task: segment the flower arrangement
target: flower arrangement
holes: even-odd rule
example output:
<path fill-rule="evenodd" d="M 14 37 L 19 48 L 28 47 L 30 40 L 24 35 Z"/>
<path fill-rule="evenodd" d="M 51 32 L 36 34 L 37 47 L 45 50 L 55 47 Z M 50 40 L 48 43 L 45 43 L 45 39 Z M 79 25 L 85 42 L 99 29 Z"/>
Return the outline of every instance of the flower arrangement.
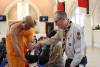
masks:
<path fill-rule="evenodd" d="M 94 28 L 96 29 L 100 29 L 100 24 L 99 24 Z"/>

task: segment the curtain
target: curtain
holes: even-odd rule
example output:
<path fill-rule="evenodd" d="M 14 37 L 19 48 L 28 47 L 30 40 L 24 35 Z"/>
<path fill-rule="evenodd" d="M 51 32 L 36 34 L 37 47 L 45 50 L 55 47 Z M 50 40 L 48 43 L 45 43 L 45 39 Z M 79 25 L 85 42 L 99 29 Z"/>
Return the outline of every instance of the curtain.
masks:
<path fill-rule="evenodd" d="M 46 22 L 46 35 L 48 38 L 48 30 L 47 32 L 48 28 L 48 22 Z"/>
<path fill-rule="evenodd" d="M 46 34 L 47 38 L 49 33 L 50 33 L 50 31 L 54 30 L 54 23 L 53 22 L 51 23 L 46 22 Z"/>

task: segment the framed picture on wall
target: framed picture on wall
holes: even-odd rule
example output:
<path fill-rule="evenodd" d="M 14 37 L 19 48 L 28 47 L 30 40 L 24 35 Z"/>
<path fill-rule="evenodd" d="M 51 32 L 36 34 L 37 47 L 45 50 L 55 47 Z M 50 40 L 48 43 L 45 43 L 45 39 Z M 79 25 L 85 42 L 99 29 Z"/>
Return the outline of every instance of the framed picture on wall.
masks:
<path fill-rule="evenodd" d="M 48 16 L 40 16 L 39 19 L 40 22 L 48 22 Z"/>
<path fill-rule="evenodd" d="M 6 15 L 0 15 L 0 21 L 6 21 Z"/>

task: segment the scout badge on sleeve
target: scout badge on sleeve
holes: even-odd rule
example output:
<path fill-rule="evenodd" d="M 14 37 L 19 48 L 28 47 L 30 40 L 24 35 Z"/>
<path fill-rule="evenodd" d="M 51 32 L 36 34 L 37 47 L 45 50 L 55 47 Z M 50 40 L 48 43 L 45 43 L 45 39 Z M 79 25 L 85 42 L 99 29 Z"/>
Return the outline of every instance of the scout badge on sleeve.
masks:
<path fill-rule="evenodd" d="M 81 39 L 80 32 L 77 32 L 77 39 L 80 40 Z"/>

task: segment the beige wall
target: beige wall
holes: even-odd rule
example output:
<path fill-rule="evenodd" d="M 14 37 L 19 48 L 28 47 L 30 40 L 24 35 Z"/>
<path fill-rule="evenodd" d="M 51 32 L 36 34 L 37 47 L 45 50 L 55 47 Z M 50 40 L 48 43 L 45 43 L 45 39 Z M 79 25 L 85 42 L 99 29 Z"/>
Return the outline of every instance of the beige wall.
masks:
<path fill-rule="evenodd" d="M 88 18 L 84 20 L 84 34 L 86 41 L 87 46 L 93 46 L 92 43 L 92 26 L 90 25 L 92 25 L 91 21 L 91 17 L 88 17 Z M 87 32 L 88 32 L 88 33 L 87 34 Z"/>
<path fill-rule="evenodd" d="M 38 15 L 35 9 L 30 5 L 29 6 L 29 15 L 30 15 L 36 20 L 38 20 Z"/>
<path fill-rule="evenodd" d="M 31 0 L 32 2 L 36 4 L 36 7 L 37 5 L 40 10 L 43 16 L 46 16 L 53 17 L 53 7 L 49 1 L 50 0 L 41 0 L 43 1 L 37 0 Z M 4 11 L 9 4 L 13 1 L 15 0 L 0 0 L 0 9 L 3 9 L 1 10 L 0 10 L 0 14 L 3 14 Z M 23 0 L 21 0 L 21 1 L 22 1 Z"/>
<path fill-rule="evenodd" d="M 95 7 L 96 9 L 96 6 L 94 6 L 98 3 L 95 1 L 99 1 L 97 0 L 89 0 L 89 7 L 90 13 L 91 15 L 94 10 Z"/>
<path fill-rule="evenodd" d="M 39 29 L 40 33 L 39 31 L 40 34 L 45 34 L 46 30 L 46 23 L 44 22 L 39 22 L 39 27 L 38 25 Z M 53 12 L 54 14 L 57 10 L 57 6 L 56 4 L 53 8 Z M 54 20 L 52 19 L 54 18 L 48 18 L 48 22 L 54 22 Z M 54 24 L 54 30 L 58 30 L 58 28 L 55 24 L 55 23 Z"/>
<path fill-rule="evenodd" d="M 39 0 L 31 0 L 32 2 L 36 4 L 44 16 L 46 15 L 50 17 L 53 17 L 53 7 L 49 1 L 50 0 L 42 0 L 42 2 Z M 4 14 L 3 13 L 5 9 L 8 5 L 9 4 L 14 0 L 0 0 L 0 9 L 3 9 L 1 10 L 0 10 L 0 14 Z M 66 11 L 69 15 L 70 10 L 75 2 L 76 4 L 77 2 L 77 0 L 66 0 Z M 89 5 L 90 4 L 90 13 L 94 12 L 92 11 L 91 10 L 93 10 L 94 4 L 95 6 L 95 1 L 98 1 L 96 0 L 88 0 L 90 1 Z"/>
<path fill-rule="evenodd" d="M 46 22 L 39 22 L 39 26 L 38 24 L 39 30 L 39 34 L 45 34 L 46 32 Z M 54 22 L 53 18 L 48 18 L 48 23 Z M 54 27 L 54 29 L 55 29 L 55 28 Z"/>
<path fill-rule="evenodd" d="M 75 4 L 78 6 L 78 0 L 65 0 L 65 3 L 66 7 L 65 5 L 65 10 L 69 17 L 69 14 L 71 10 Z M 90 15 L 92 15 L 94 11 L 95 7 L 96 9 L 97 2 L 100 0 L 89 0 L 89 9 Z M 84 8 L 82 9 L 86 11 L 86 9 Z"/>
<path fill-rule="evenodd" d="M 0 22 L 0 32 L 1 34 L 0 35 L 6 35 L 8 29 L 7 22 L 8 21 L 4 22 Z"/>
<path fill-rule="evenodd" d="M 8 20 L 17 20 L 18 19 L 17 16 L 18 16 L 17 11 L 17 4 L 13 6 L 8 13 Z M 35 9 L 30 5 L 29 6 L 29 15 L 30 15 L 36 20 L 38 20 L 38 15 Z"/>
<path fill-rule="evenodd" d="M 9 2 L 10 3 L 14 0 L 0 0 L 0 14 L 3 14 L 4 11 L 8 4 L 9 6 Z"/>
<path fill-rule="evenodd" d="M 94 33 L 93 34 L 94 40 L 93 38 L 93 43 L 94 47 L 99 47 L 100 49 L 100 30 L 93 30 Z"/>
<path fill-rule="evenodd" d="M 8 20 L 17 20 L 17 4 L 13 6 L 8 13 Z"/>
<path fill-rule="evenodd" d="M 57 6 L 56 4 L 53 8 L 53 12 L 54 14 L 57 10 Z M 58 26 L 56 26 L 55 22 L 54 25 L 54 29 L 57 30 L 58 30 Z M 53 21 L 54 21 L 54 20 L 53 19 Z"/>
<path fill-rule="evenodd" d="M 66 0 L 65 5 L 65 10 L 68 15 L 69 18 L 70 9 L 71 10 L 72 9 L 75 3 L 77 3 L 77 0 Z"/>
<path fill-rule="evenodd" d="M 37 0 L 30 0 L 33 2 L 37 5 L 41 12 L 43 16 L 46 16 L 53 17 L 53 7 L 49 1 L 50 0 L 41 0 L 43 1 Z"/>
<path fill-rule="evenodd" d="M 100 25 L 100 7 L 97 9 L 96 10 L 94 13 L 94 18 L 93 18 L 95 23 L 93 24 L 93 28 L 95 28 L 99 23 Z"/>
<path fill-rule="evenodd" d="M 14 22 L 16 22 L 16 20 L 9 20 L 8 22 L 8 26 Z"/>

